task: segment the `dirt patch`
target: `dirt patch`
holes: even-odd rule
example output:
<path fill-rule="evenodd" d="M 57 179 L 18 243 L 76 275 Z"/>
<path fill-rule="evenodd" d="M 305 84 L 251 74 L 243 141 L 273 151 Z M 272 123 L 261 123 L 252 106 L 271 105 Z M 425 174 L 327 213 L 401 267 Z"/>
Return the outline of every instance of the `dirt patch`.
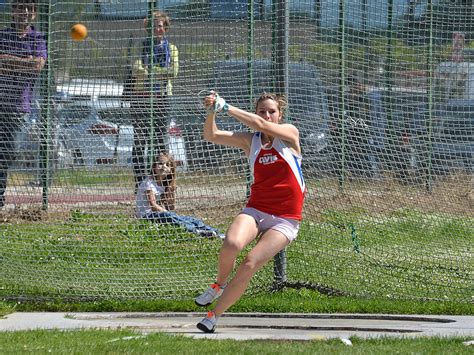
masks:
<path fill-rule="evenodd" d="M 474 200 L 473 177 L 464 175 L 456 175 L 439 178 L 434 182 L 430 192 L 424 185 L 405 185 L 392 181 L 351 181 L 346 183 L 341 187 L 336 179 L 329 179 L 320 181 L 317 186 L 310 186 L 310 192 L 306 200 L 305 207 L 306 214 L 317 216 L 321 211 L 329 209 L 342 209 L 359 208 L 374 213 L 387 213 L 404 208 L 420 210 L 429 213 L 441 213 L 471 216 L 474 206 Z"/>
<path fill-rule="evenodd" d="M 315 222 L 321 220 L 321 213 L 329 209 L 340 210 L 359 209 L 375 214 L 387 214 L 400 209 L 413 209 L 430 213 L 443 213 L 471 217 L 474 206 L 474 177 L 466 175 L 453 175 L 435 179 L 430 192 L 421 184 L 404 185 L 388 178 L 380 181 L 358 180 L 348 181 L 341 187 L 336 178 L 313 180 L 307 180 L 308 191 L 304 209 L 305 216 Z M 98 199 L 82 203 L 72 203 L 68 200 L 63 203 L 51 204 L 47 211 L 43 210 L 40 203 L 25 203 L 13 208 L 0 210 L 0 223 L 32 222 L 45 223 L 56 223 L 70 218 L 72 211 L 81 211 L 98 215 L 117 214 L 134 218 L 134 207 L 133 194 L 129 191 L 126 198 L 119 201 L 103 201 L 102 197 L 107 195 L 107 190 L 94 194 Z M 181 188 L 176 213 L 198 217 L 212 224 L 228 224 L 239 212 L 245 204 L 245 186 L 243 185 L 220 189 L 201 189 L 191 185 Z M 197 191 L 204 196 L 196 196 Z"/>

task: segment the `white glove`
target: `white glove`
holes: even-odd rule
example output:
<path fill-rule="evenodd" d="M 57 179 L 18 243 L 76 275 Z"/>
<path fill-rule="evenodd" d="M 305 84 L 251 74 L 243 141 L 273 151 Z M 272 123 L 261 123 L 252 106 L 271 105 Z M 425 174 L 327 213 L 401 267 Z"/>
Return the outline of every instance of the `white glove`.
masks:
<path fill-rule="evenodd" d="M 226 112 L 228 109 L 228 105 L 224 99 L 219 96 L 217 92 L 211 90 L 208 97 L 213 95 L 214 99 L 214 103 L 211 105 L 206 105 L 207 111 L 210 112 L 214 113 L 221 112 Z"/>
<path fill-rule="evenodd" d="M 229 107 L 225 100 L 223 98 L 216 94 L 216 97 L 214 107 L 214 111 L 217 112 L 227 112 L 227 111 Z"/>

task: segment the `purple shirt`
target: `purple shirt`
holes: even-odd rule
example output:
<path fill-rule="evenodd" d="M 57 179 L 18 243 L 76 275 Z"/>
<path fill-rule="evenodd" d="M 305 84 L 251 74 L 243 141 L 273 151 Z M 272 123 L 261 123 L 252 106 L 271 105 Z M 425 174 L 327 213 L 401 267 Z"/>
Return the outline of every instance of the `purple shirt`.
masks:
<path fill-rule="evenodd" d="M 31 104 L 35 83 L 39 76 L 39 73 L 22 73 L 18 72 L 11 75 L 0 75 L 0 109 L 5 109 L 14 112 L 31 112 Z M 47 58 L 47 45 L 44 35 L 32 26 L 28 28 L 27 34 L 23 37 L 18 36 L 13 26 L 0 30 L 0 54 L 8 54 L 26 58 L 30 56 L 38 58 L 38 57 Z"/>

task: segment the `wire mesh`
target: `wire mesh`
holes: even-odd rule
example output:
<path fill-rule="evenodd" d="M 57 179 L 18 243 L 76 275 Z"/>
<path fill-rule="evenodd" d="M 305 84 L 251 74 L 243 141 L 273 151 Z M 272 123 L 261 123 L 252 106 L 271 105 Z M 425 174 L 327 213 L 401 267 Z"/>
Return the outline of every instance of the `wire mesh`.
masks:
<path fill-rule="evenodd" d="M 194 234 L 180 227 L 136 219 L 137 175 L 147 175 L 160 146 L 172 154 L 177 164 L 176 213 L 194 217 L 223 232 L 245 205 L 251 182 L 248 164 L 242 150 L 204 142 L 202 133 L 205 111 L 201 104 L 203 90 L 216 89 L 230 104 L 253 111 L 255 98 L 265 91 L 282 91 L 281 80 L 286 80 L 289 105 L 286 119 L 299 129 L 303 156 L 303 171 L 307 187 L 303 220 L 298 239 L 288 247 L 283 287 L 310 287 L 326 293 L 367 297 L 450 300 L 472 303 L 472 277 L 473 205 L 474 49 L 472 4 L 460 1 L 357 0 L 254 1 L 200 0 L 134 1 L 39 0 L 34 26 L 43 35 L 35 39 L 10 34 L 13 8 L 9 3 L 1 5 L 0 59 L 1 173 L 0 296 L 5 298 L 126 299 L 190 299 L 215 279 L 220 239 Z M 176 49 L 173 71 L 152 76 L 153 67 L 174 54 L 154 57 L 145 48 L 153 41 L 154 21 L 145 21 L 155 11 L 164 11 L 172 18 L 166 37 Z M 275 271 L 270 263 L 254 277 L 248 292 L 261 292 L 275 288 Z M 48 57 L 42 71 L 27 72 L 4 57 L 9 54 L 25 59 Z M 219 115 L 218 128 L 234 131 L 247 129 L 233 118 Z M 69 31 L 76 22 L 87 26 L 86 39 L 73 41 Z M 137 172 L 137 143 L 142 149 L 142 170 Z M 26 91 L 31 95 L 31 109 L 23 107 Z M 48 50 L 41 52 L 36 45 L 44 39 Z M 166 88 L 165 99 L 153 94 Z M 277 71 L 278 65 L 287 70 L 282 78 Z M 280 30 L 287 20 L 287 31 Z"/>

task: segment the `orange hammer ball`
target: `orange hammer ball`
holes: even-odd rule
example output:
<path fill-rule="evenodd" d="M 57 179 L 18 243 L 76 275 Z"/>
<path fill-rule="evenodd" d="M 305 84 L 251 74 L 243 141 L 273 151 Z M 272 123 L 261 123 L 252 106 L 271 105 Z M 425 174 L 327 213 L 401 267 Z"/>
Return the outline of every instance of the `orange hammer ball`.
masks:
<path fill-rule="evenodd" d="M 78 23 L 79 24 L 76 24 L 71 27 L 71 38 L 75 41 L 80 41 L 84 40 L 87 36 L 88 32 L 87 27 L 82 24 Z"/>

